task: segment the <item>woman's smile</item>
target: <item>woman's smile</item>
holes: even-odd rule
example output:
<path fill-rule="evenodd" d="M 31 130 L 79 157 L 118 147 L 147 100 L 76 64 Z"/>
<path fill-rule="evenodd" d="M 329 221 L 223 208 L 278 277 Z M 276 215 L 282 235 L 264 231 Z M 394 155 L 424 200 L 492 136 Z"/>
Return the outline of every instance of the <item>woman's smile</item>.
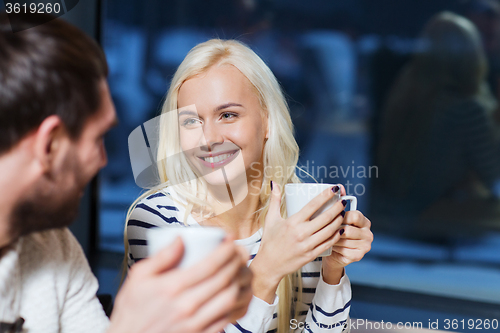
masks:
<path fill-rule="evenodd" d="M 240 150 L 234 150 L 236 151 L 224 152 L 214 153 L 210 153 L 206 155 L 201 156 L 197 156 L 198 159 L 201 163 L 204 166 L 212 168 L 218 168 L 226 165 L 233 161 L 234 159 L 238 154 Z"/>

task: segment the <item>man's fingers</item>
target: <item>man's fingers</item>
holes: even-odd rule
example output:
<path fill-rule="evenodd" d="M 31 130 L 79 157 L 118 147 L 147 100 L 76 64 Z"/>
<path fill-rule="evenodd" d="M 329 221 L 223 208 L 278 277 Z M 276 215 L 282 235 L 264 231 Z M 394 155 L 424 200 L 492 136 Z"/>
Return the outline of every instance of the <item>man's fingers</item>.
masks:
<path fill-rule="evenodd" d="M 204 328 L 211 325 L 212 322 L 222 317 L 226 317 L 229 315 L 236 304 L 240 288 L 236 283 L 232 283 L 223 290 L 219 292 L 213 297 L 205 303 L 192 315 L 190 320 L 191 324 L 189 328 L 196 332 L 197 328 L 200 332 Z"/>
<path fill-rule="evenodd" d="M 225 239 L 217 248 L 205 258 L 192 266 L 177 272 L 178 275 L 182 276 L 182 277 L 177 284 L 180 290 L 186 289 L 199 283 L 207 279 L 215 274 L 231 261 L 233 261 L 235 256 L 238 254 L 237 245 L 228 239 Z"/>
<path fill-rule="evenodd" d="M 249 305 L 253 297 L 252 289 L 251 287 L 247 287 L 245 288 L 241 288 L 237 297 L 237 301 L 230 313 L 229 318 L 231 322 L 234 322 L 244 316 L 248 310 Z"/>
<path fill-rule="evenodd" d="M 192 310 L 193 313 L 204 304 L 230 285 L 235 284 L 239 285 L 240 283 L 239 279 L 242 271 L 241 261 L 236 256 L 229 263 L 221 268 L 217 273 L 206 280 L 194 286 L 185 292 L 183 296 L 184 302 L 189 303 L 188 307 Z M 245 265 L 243 269 L 249 270 Z"/>
<path fill-rule="evenodd" d="M 226 326 L 230 323 L 229 317 L 224 317 L 218 320 L 217 320 L 207 328 L 206 329 L 201 332 L 203 333 L 220 333 L 224 328 Z"/>
<path fill-rule="evenodd" d="M 237 250 L 243 263 L 247 263 L 250 259 L 250 255 L 248 251 L 242 246 L 237 246 Z"/>
<path fill-rule="evenodd" d="M 160 274 L 173 268 L 178 265 L 184 253 L 184 246 L 181 238 L 177 237 L 173 243 L 159 251 L 158 253 L 135 264 L 131 268 L 132 274 L 143 276 L 149 276 L 153 275 Z"/>
<path fill-rule="evenodd" d="M 246 266 L 242 267 L 241 267 L 238 274 L 238 280 L 241 287 L 244 288 L 251 286 L 251 283 L 253 278 L 253 274 L 251 270 Z"/>

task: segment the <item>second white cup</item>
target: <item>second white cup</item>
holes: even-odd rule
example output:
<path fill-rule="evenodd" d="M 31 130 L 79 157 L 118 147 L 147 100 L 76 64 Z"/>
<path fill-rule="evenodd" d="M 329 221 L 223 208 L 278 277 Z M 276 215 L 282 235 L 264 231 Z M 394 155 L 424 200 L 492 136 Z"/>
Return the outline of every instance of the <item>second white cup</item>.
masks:
<path fill-rule="evenodd" d="M 148 255 L 151 256 L 155 254 L 165 247 L 170 245 L 179 235 L 184 243 L 184 254 L 178 267 L 183 268 L 189 267 L 200 261 L 211 254 L 223 240 L 226 234 L 223 229 L 215 227 L 199 227 L 193 226 L 189 227 L 175 226 L 168 226 L 160 228 L 154 228 L 147 230 L 148 251 Z"/>

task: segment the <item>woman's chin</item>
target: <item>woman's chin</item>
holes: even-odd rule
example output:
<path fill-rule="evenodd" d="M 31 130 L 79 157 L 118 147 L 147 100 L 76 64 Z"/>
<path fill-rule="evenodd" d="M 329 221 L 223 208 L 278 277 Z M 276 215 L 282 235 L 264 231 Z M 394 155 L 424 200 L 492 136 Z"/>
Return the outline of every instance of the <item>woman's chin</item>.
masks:
<path fill-rule="evenodd" d="M 230 171 L 232 170 L 227 170 L 224 175 L 221 169 L 216 171 L 211 173 L 204 176 L 203 177 L 209 186 L 225 186 L 229 185 L 231 188 L 240 186 L 245 185 L 246 187 L 246 173 L 234 173 Z"/>
<path fill-rule="evenodd" d="M 206 175 L 203 177 L 209 186 L 226 186 L 226 182 L 224 178 L 225 177 Z"/>

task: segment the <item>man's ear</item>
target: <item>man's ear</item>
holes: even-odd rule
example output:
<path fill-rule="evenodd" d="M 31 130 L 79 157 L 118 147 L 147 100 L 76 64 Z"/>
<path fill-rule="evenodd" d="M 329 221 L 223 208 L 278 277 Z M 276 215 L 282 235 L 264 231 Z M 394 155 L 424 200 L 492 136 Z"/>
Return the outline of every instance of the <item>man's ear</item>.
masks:
<path fill-rule="evenodd" d="M 35 134 L 34 155 L 44 171 L 49 170 L 52 165 L 65 135 L 64 125 L 59 117 L 55 115 L 53 115 L 46 118 L 39 126 Z"/>
<path fill-rule="evenodd" d="M 268 115 L 265 119 L 265 122 L 267 129 L 265 137 L 267 139 L 269 139 L 270 131 L 270 124 L 269 117 Z"/>

